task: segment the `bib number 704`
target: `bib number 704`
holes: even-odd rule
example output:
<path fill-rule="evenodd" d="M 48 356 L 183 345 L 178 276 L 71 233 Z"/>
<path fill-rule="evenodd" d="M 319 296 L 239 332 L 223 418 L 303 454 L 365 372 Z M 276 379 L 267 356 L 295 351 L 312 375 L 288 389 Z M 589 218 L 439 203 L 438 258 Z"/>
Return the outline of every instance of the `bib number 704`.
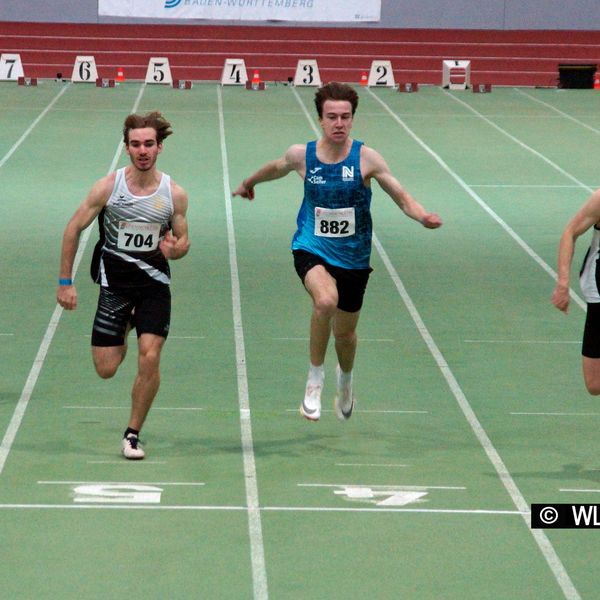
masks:
<path fill-rule="evenodd" d="M 146 252 L 154 250 L 158 247 L 160 236 L 160 223 L 144 223 L 121 221 L 119 225 L 117 246 L 119 250 L 128 251 Z"/>

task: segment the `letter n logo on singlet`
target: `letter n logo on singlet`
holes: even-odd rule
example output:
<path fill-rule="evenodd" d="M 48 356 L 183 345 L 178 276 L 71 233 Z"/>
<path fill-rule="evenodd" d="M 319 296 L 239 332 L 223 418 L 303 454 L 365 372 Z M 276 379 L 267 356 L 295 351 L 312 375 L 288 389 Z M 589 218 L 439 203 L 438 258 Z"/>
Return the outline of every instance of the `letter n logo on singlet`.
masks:
<path fill-rule="evenodd" d="M 347 182 L 350 181 L 354 181 L 354 166 L 350 167 L 346 166 L 342 166 L 342 179 Z"/>

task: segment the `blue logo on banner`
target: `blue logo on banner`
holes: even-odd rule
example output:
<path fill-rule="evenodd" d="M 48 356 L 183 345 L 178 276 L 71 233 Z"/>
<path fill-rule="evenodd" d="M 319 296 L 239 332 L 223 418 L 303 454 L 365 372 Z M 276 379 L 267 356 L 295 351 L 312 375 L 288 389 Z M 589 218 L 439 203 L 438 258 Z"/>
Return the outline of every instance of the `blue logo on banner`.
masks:
<path fill-rule="evenodd" d="M 165 3 L 164 7 L 167 8 L 173 8 L 177 6 L 181 3 L 181 0 L 166 0 Z"/>

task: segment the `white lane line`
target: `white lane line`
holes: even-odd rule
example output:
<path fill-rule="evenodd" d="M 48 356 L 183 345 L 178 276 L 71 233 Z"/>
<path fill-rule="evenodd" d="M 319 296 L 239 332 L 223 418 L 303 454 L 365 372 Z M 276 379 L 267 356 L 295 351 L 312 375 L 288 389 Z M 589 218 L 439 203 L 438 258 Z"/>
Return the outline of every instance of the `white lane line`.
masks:
<path fill-rule="evenodd" d="M 6 461 L 15 439 L 46 357 L 63 311 L 62 307 L 57 304 L 53 312 L 23 389 L 4 436 L 0 445 L 0 474 L 2 474 Z M 91 224 L 83 234 L 75 259 L 73 269 L 73 278 L 74 278 L 85 249 L 86 244 L 90 234 Z M 123 144 L 120 140 L 108 173 L 112 172 L 117 164 L 123 148 Z M 145 87 L 143 83 L 133 107 L 132 112 L 136 111 Z"/>
<path fill-rule="evenodd" d="M 389 338 L 360 338 L 361 343 L 365 342 L 388 343 L 392 343 L 396 341 L 396 340 Z M 274 337 L 273 340 L 278 341 L 300 341 L 305 342 L 310 339 L 307 337 Z"/>
<path fill-rule="evenodd" d="M 66 405 L 62 407 L 63 409 L 82 410 L 130 410 L 132 406 L 95 406 L 73 405 Z M 154 407 L 153 405 L 152 410 L 155 411 L 202 411 L 206 409 L 199 407 Z"/>
<path fill-rule="evenodd" d="M 535 262 L 555 280 L 557 279 L 557 274 L 501 217 L 487 205 L 479 195 L 456 173 L 450 167 L 440 156 L 413 132 L 395 112 L 369 88 L 368 91 L 373 97 L 418 145 L 422 147 L 463 190 L 509 234 L 513 239 Z M 530 150 L 547 162 L 551 162 L 536 151 L 527 146 L 494 124 L 467 104 L 448 93 L 443 92 L 454 100 L 463 104 L 479 116 L 510 137 L 518 144 Z M 587 307 L 586 303 L 570 288 L 570 296 L 584 311 Z M 556 165 L 557 169 L 570 179 L 574 179 L 579 186 L 584 185 Z"/>
<path fill-rule="evenodd" d="M 63 87 L 60 91 L 39 115 L 9 150 L 0 161 L 0 168 L 4 166 L 4 165 L 35 128 L 43 118 L 51 109 L 72 84 L 70 83 Z"/>
<path fill-rule="evenodd" d="M 398 484 L 394 485 L 378 485 L 360 484 L 360 487 L 368 487 L 372 489 L 379 489 L 404 491 L 445 490 L 466 490 L 467 488 L 463 486 L 444 486 L 418 485 L 402 485 Z M 339 488 L 357 487 L 357 484 L 338 484 L 304 483 L 298 483 L 297 487 Z"/>
<path fill-rule="evenodd" d="M 262 512 L 304 512 L 327 513 L 419 513 L 480 516 L 515 516 L 528 517 L 530 513 L 522 513 L 518 511 L 483 509 L 449 509 L 415 508 L 364 507 L 315 507 L 293 506 L 266 506 L 258 509 Z M 0 510 L 30 509 L 37 510 L 82 510 L 138 510 L 171 511 L 222 511 L 247 512 L 247 506 L 178 505 L 132 505 L 68 504 L 30 504 L 6 503 L 0 505 Z"/>
<path fill-rule="evenodd" d="M 561 492 L 584 493 L 600 493 L 600 489 L 570 489 L 564 488 L 558 490 Z"/>
<path fill-rule="evenodd" d="M 581 344 L 581 340 L 568 340 L 564 341 L 558 340 L 474 340 L 468 339 L 463 341 L 464 343 L 485 344 L 554 344 Z"/>
<path fill-rule="evenodd" d="M 125 461 L 121 459 L 121 460 L 110 461 L 106 460 L 92 460 L 86 461 L 86 464 L 103 464 L 118 465 L 122 466 L 125 465 L 129 465 L 132 461 Z M 167 464 L 167 461 L 163 461 L 151 460 L 146 459 L 142 461 L 137 461 L 136 469 L 141 467 L 139 466 L 154 465 L 163 465 Z"/>
<path fill-rule="evenodd" d="M 532 529 L 530 525 L 529 506 L 520 490 L 477 417 L 455 377 L 413 303 L 389 258 L 375 234 L 373 241 L 416 326 L 446 381 L 466 419 L 485 452 L 517 509 L 523 516 L 528 528 L 547 562 L 555 578 L 567 600 L 580 600 L 580 596 L 551 542 L 542 529 Z M 456 173 L 399 118 L 372 90 L 368 89 L 370 93 L 416 142 L 422 147 L 491 215 L 499 222 L 502 226 L 544 269 L 555 277 L 555 272 L 495 213 L 472 191 Z M 585 306 L 579 297 L 571 291 L 571 295 Z"/>
<path fill-rule="evenodd" d="M 593 133 L 600 134 L 600 130 L 589 125 L 581 121 L 575 117 L 565 112 L 564 112 L 552 105 L 533 96 L 525 91 L 518 88 L 514 88 L 514 91 L 526 97 L 530 100 L 534 102 L 538 103 L 548 108 L 554 112 L 586 129 L 592 131 Z"/>
<path fill-rule="evenodd" d="M 429 411 L 419 410 L 387 410 L 365 409 L 360 409 L 356 408 L 355 411 L 364 414 L 429 414 Z M 298 413 L 298 409 L 286 409 L 285 412 L 292 413 Z M 322 409 L 321 413 L 322 412 L 334 412 L 333 409 Z"/>
<path fill-rule="evenodd" d="M 519 189 L 523 188 L 530 189 L 579 189 L 580 185 L 561 185 L 539 184 L 466 184 L 472 188 L 512 188 Z"/>
<path fill-rule="evenodd" d="M 125 482 L 107 481 L 73 481 L 69 480 L 63 481 L 46 481 L 42 480 L 37 482 L 37 484 L 42 485 L 103 485 L 107 486 L 116 485 L 144 485 L 167 486 L 187 486 L 194 487 L 207 485 L 203 482 L 156 482 L 134 481 L 136 482 L 129 481 Z"/>
<path fill-rule="evenodd" d="M 579 413 L 567 412 L 511 412 L 508 414 L 515 416 L 578 416 L 600 416 L 600 413 L 587 413 L 583 412 Z"/>
<path fill-rule="evenodd" d="M 242 320 L 241 301 L 235 233 L 232 210 L 230 183 L 221 86 L 217 85 L 220 142 L 222 162 L 224 202 L 226 211 L 232 300 L 235 340 L 237 374 L 241 437 L 243 452 L 244 478 L 245 482 L 254 594 L 254 600 L 268 600 L 268 589 L 258 490 L 251 424 L 244 335 Z"/>
<path fill-rule="evenodd" d="M 393 464 L 361 463 L 335 463 L 335 466 L 346 467 L 355 467 L 364 468 L 362 467 L 371 468 L 405 468 L 411 466 L 406 464 Z"/>
<path fill-rule="evenodd" d="M 486 123 L 508 138 L 517 145 L 531 153 L 554 169 L 566 178 L 570 180 L 579 187 L 591 193 L 594 190 L 550 159 L 501 127 L 463 100 L 447 92 L 444 92 L 445 95 L 466 108 Z"/>

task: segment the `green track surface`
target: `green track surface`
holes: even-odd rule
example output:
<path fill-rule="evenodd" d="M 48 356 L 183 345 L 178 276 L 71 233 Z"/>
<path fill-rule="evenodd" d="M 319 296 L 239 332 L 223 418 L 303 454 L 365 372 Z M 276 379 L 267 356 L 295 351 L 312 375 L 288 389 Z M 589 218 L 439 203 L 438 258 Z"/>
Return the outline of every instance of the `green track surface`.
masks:
<path fill-rule="evenodd" d="M 408 95 L 389 89 L 363 89 L 352 135 L 380 151 L 398 178 L 424 206 L 441 214 L 445 226 L 432 232 L 407 219 L 379 188 L 373 194 L 374 228 L 373 271 L 361 317 L 355 383 L 358 405 L 352 420 L 340 425 L 332 411 L 335 357 L 329 348 L 322 420 L 312 424 L 298 415 L 308 364 L 307 343 L 310 302 L 294 271 L 289 247 L 303 188 L 297 175 L 257 187 L 254 203 L 229 196 L 243 178 L 292 144 L 315 138 L 314 89 L 270 85 L 263 93 L 205 83 L 186 91 L 131 82 L 108 89 L 43 81 L 36 88 L 0 83 L 0 210 L 2 294 L 0 309 L 0 599 L 104 600 L 113 598 L 271 600 L 540 600 L 598 598 L 600 535 L 591 530 L 530 530 L 528 513 L 518 503 L 594 503 L 600 489 L 599 405 L 582 386 L 579 346 L 585 313 L 574 301 L 567 318 L 550 305 L 557 246 L 564 225 L 597 185 L 600 116 L 596 92 L 495 88 L 492 94 L 451 93 L 430 86 Z M 119 457 L 120 438 L 128 417 L 130 387 L 136 370 L 134 336 L 128 357 L 114 380 L 99 380 L 91 363 L 88 341 L 98 292 L 86 273 L 97 231 L 93 226 L 76 279 L 81 304 L 75 312 L 53 314 L 61 237 L 64 226 L 95 180 L 108 172 L 121 144 L 121 125 L 139 101 L 138 112 L 160 109 L 172 123 L 175 134 L 166 141 L 158 165 L 189 192 L 190 255 L 172 265 L 174 302 L 171 334 L 163 352 L 161 388 L 143 431 L 147 460 L 132 464 Z M 574 264 L 581 262 L 588 240 L 581 239 Z"/>

